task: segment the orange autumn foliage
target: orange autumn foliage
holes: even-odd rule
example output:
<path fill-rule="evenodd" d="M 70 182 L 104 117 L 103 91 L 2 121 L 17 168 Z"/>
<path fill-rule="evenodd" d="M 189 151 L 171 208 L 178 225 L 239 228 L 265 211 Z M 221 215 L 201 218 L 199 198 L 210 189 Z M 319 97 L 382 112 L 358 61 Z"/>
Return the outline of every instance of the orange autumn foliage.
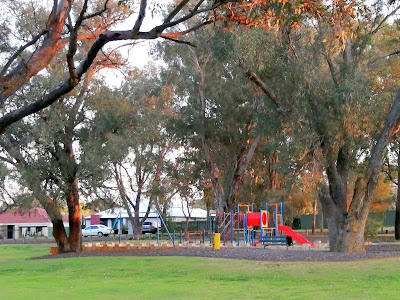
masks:
<path fill-rule="evenodd" d="M 391 209 L 393 205 L 395 194 L 395 190 L 392 182 L 390 181 L 386 181 L 384 175 L 380 175 L 376 188 L 373 194 L 373 200 L 371 206 L 371 211 L 378 212 L 382 212 Z"/>
<path fill-rule="evenodd" d="M 242 25 L 259 27 L 267 29 L 279 28 L 281 25 L 285 24 L 292 28 L 299 26 L 305 17 L 318 18 L 326 17 L 333 27 L 342 28 L 349 25 L 352 19 L 356 14 L 356 1 L 339 1 L 335 0 L 331 1 L 311 0 L 292 1 L 288 0 L 255 0 L 251 1 L 235 1 L 227 4 L 218 11 L 225 10 L 225 13 L 221 14 L 217 19 L 224 19 L 231 22 L 238 23 Z M 346 34 L 345 30 L 339 30 L 337 35 L 342 37 Z"/>

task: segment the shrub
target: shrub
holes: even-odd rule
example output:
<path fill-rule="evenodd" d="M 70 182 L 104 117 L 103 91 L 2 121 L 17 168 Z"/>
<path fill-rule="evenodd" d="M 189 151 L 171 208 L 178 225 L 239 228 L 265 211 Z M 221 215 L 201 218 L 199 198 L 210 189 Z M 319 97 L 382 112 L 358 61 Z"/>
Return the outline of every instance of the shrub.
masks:
<path fill-rule="evenodd" d="M 368 218 L 366 223 L 364 235 L 366 237 L 373 237 L 377 236 L 378 231 L 383 225 L 383 221 L 381 218 L 375 217 L 373 218 Z"/>

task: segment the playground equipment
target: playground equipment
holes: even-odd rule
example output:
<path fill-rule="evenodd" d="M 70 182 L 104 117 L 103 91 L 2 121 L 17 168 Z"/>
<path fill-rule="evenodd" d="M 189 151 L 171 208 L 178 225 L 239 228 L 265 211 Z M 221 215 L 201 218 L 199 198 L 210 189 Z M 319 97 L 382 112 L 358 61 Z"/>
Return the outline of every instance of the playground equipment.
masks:
<path fill-rule="evenodd" d="M 172 235 L 169 230 L 160 213 L 155 208 L 156 218 L 156 226 L 157 232 L 156 230 L 157 243 L 160 247 L 161 243 L 160 238 L 161 231 L 160 230 L 161 226 L 159 225 L 163 225 L 166 232 L 170 241 L 171 241 L 174 246 L 175 242 L 175 233 Z M 114 230 L 118 229 L 118 237 L 119 243 L 121 243 L 122 227 L 123 220 L 122 217 L 121 212 L 119 212 L 116 219 L 113 221 L 112 228 Z M 104 242 L 105 243 L 107 243 L 110 236 L 107 236 Z"/>
<path fill-rule="evenodd" d="M 210 228 L 215 228 L 220 235 L 222 243 L 232 243 L 236 242 L 238 247 L 241 243 L 254 245 L 261 243 L 265 246 L 270 244 L 279 245 L 286 245 L 286 236 L 290 236 L 292 239 L 300 244 L 308 244 L 314 247 L 314 244 L 295 232 L 289 227 L 283 224 L 283 207 L 282 202 L 279 203 L 265 204 L 265 209 L 260 209 L 260 211 L 254 212 L 254 205 L 241 204 L 237 204 L 235 212 L 225 213 L 218 213 L 210 214 Z M 255 240 L 258 235 L 258 241 Z"/>

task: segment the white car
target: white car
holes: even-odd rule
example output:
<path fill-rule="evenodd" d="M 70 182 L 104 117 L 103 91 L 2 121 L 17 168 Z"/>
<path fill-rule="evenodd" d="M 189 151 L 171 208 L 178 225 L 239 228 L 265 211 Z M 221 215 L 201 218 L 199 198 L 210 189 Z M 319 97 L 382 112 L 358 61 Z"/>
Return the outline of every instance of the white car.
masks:
<path fill-rule="evenodd" d="M 142 228 L 142 233 L 153 233 L 153 234 L 157 233 L 157 225 L 158 227 L 158 231 L 161 231 L 161 223 L 159 222 L 151 222 L 147 221 L 143 223 Z"/>
<path fill-rule="evenodd" d="M 98 236 L 100 237 L 104 235 L 104 236 L 108 236 L 108 235 L 113 233 L 115 231 L 111 228 L 103 225 L 98 224 L 100 225 L 92 225 L 82 229 L 82 236 L 86 237 L 87 236 Z"/>

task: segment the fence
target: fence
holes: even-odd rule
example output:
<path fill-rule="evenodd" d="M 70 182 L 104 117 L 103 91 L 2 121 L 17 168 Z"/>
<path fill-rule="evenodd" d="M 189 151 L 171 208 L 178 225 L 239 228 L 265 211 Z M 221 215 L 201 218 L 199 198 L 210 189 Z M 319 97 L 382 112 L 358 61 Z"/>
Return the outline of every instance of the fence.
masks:
<path fill-rule="evenodd" d="M 379 214 L 371 212 L 369 215 L 370 220 L 371 219 L 377 219 L 381 221 L 382 221 L 382 226 L 385 227 L 394 227 L 395 225 L 395 211 L 386 211 L 385 213 Z M 300 221 L 299 228 L 296 228 L 296 226 L 293 226 L 294 229 L 312 229 L 313 217 L 313 215 L 303 215 L 300 217 Z M 327 225 L 326 218 L 319 214 L 317 214 L 316 219 L 316 228 L 321 229 L 328 229 Z"/>

